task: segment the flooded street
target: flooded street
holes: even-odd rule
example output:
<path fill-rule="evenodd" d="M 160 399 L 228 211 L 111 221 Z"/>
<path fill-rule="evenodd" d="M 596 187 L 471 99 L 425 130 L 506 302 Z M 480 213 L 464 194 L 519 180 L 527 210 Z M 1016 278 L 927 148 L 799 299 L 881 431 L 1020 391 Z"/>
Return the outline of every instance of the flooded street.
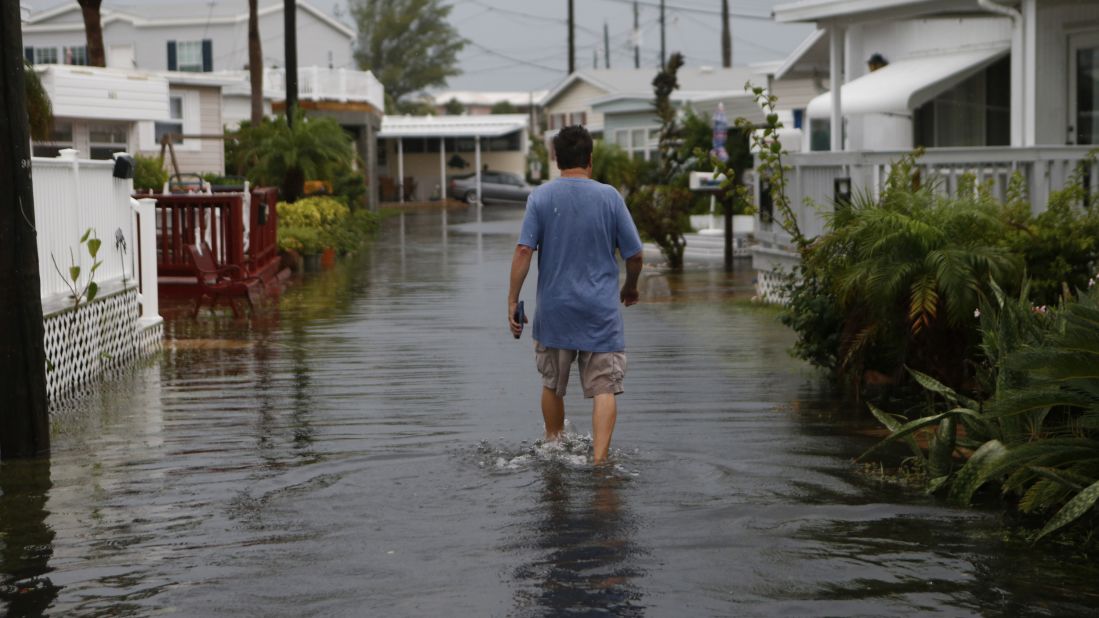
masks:
<path fill-rule="evenodd" d="M 392 218 L 365 252 L 290 287 L 278 304 L 252 319 L 169 317 L 163 356 L 99 389 L 56 421 L 52 460 L 0 466 L 0 604 L 10 615 L 95 616 L 535 616 L 578 615 L 671 616 L 1093 615 L 1099 604 L 1099 569 L 1052 549 L 1006 538 L 999 510 L 955 510 L 919 494 L 881 486 L 855 472 L 850 460 L 874 441 L 853 431 L 866 421 L 844 410 L 813 372 L 787 354 L 793 338 L 770 311 L 749 305 L 752 273 L 698 267 L 673 277 L 646 268 L 640 304 L 625 311 L 629 368 L 613 444 L 614 471 L 596 473 L 582 460 L 591 414 L 574 373 L 565 409 L 576 434 L 561 451 L 540 447 L 539 383 L 529 331 L 517 343 L 506 331 L 506 279 L 522 210 L 488 208 L 479 224 L 473 211 L 419 211 Z M 534 305 L 533 276 L 522 297 Z"/>

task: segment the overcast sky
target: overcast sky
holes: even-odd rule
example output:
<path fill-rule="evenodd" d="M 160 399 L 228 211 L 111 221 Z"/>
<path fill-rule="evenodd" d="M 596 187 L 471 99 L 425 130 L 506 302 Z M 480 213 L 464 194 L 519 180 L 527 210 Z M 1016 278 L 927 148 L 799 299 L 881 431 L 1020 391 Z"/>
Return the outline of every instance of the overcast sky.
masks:
<path fill-rule="evenodd" d="M 454 0 L 451 22 L 469 42 L 458 60 L 463 74 L 450 80 L 448 89 L 489 90 L 532 90 L 550 87 L 565 75 L 567 67 L 567 0 Z M 577 67 L 592 67 L 594 51 L 603 67 L 603 24 L 608 24 L 611 67 L 633 67 L 633 0 L 575 0 Z M 778 0 L 731 0 L 734 64 L 744 64 L 781 59 L 812 31 L 812 25 L 776 25 L 766 18 Z M 688 65 L 720 65 L 720 0 L 666 0 L 666 44 L 668 52 L 679 51 L 685 54 Z M 639 0 L 642 66 L 658 66 L 660 41 L 658 0 Z M 332 14 L 339 11 L 348 22 L 347 0 L 310 0 L 316 6 Z M 105 0 L 103 5 L 145 3 L 178 5 L 181 0 Z M 66 3 L 58 0 L 20 0 L 35 11 Z M 220 4 L 238 4 L 246 10 L 247 0 L 215 0 Z M 202 10 L 208 0 L 193 0 L 197 12 Z"/>

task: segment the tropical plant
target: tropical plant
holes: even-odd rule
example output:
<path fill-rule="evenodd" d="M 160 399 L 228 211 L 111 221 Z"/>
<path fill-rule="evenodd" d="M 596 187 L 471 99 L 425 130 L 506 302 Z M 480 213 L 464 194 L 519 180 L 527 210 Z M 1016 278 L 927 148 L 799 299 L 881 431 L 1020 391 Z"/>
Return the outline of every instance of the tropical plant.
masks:
<path fill-rule="evenodd" d="M 279 186 L 285 201 L 293 202 L 303 195 L 305 179 L 326 178 L 334 167 L 349 166 L 353 151 L 351 140 L 336 121 L 330 118 L 306 116 L 298 111 L 291 126 L 283 115 L 273 120 L 265 120 L 259 125 L 243 124 L 231 137 L 237 142 L 233 148 L 227 148 L 227 154 L 232 156 L 232 162 L 240 174 L 245 175 L 254 185 Z"/>
<path fill-rule="evenodd" d="M 27 111 L 31 137 L 33 140 L 44 141 L 49 139 L 53 128 L 53 117 L 52 104 L 45 88 L 38 74 L 30 64 L 24 62 L 24 72 L 25 104 Z"/>
<path fill-rule="evenodd" d="M 682 54 L 674 53 L 653 81 L 655 97 L 655 112 L 661 123 L 659 138 L 659 160 L 656 167 L 655 182 L 640 186 L 626 196 L 626 201 L 641 235 L 657 244 L 671 269 L 682 269 L 685 244 L 684 233 L 690 229 L 689 215 L 694 196 L 677 178 L 689 170 L 689 163 L 680 151 L 682 133 L 676 110 L 671 100 L 671 94 L 678 88 L 677 73 L 684 62 Z"/>
<path fill-rule="evenodd" d="M 977 331 L 973 312 L 989 294 L 989 282 L 1001 284 L 1017 281 L 1021 260 L 997 244 L 1005 232 L 996 206 L 975 198 L 943 199 L 928 183 L 912 188 L 918 173 L 913 155 L 896 163 L 879 200 L 864 194 L 856 196 L 850 205 L 836 208 L 829 221 L 829 232 L 803 248 L 803 270 L 810 284 L 795 283 L 789 293 L 798 307 L 820 303 L 822 292 L 837 305 L 821 313 L 841 315 L 839 344 L 832 368 L 858 387 L 868 371 L 878 372 L 894 382 L 902 378 L 902 368 L 907 365 L 937 377 L 953 387 L 961 386 L 969 376 L 967 363 L 975 351 Z M 807 329 L 798 334 L 807 339 L 824 335 Z M 788 319 L 789 325 L 813 328 L 814 324 L 800 324 Z M 819 344 L 813 343 L 802 347 L 809 350 Z"/>
<path fill-rule="evenodd" d="M 985 484 L 997 484 L 1004 494 L 1017 498 L 1017 508 L 1024 513 L 1044 513 L 1048 517 L 1036 538 L 1046 537 L 1092 510 L 1099 499 L 1099 372 L 1099 293 L 1092 289 L 1058 310 L 1030 307 L 1025 300 L 1011 301 L 997 290 L 995 303 L 985 305 L 980 318 L 993 391 L 982 403 L 968 398 L 928 376 L 914 372 L 918 381 L 939 401 L 930 415 L 905 422 L 871 406 L 872 413 L 892 432 L 886 439 L 862 455 L 863 459 L 896 440 L 906 441 L 929 473 L 929 492 L 946 488 L 948 497 L 959 504 L 969 504 L 977 490 Z M 912 437 L 918 431 L 933 431 L 926 457 Z M 971 455 L 955 472 L 953 454 L 955 445 L 967 448 Z M 964 438 L 956 433 L 957 422 L 967 428 Z"/>
<path fill-rule="evenodd" d="M 162 190 L 169 177 L 168 173 L 164 168 L 162 158 L 138 154 L 133 156 L 135 161 L 134 184 L 135 190 L 157 192 Z"/>

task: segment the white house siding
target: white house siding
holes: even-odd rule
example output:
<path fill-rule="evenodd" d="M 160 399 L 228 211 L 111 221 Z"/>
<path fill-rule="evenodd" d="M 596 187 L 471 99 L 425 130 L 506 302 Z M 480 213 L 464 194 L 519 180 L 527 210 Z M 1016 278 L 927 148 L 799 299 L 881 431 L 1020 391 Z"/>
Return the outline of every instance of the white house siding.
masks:
<path fill-rule="evenodd" d="M 161 76 L 97 69 L 90 70 L 77 67 L 58 66 L 47 69 L 41 73 L 42 82 L 50 98 L 55 117 L 76 117 L 89 119 L 150 120 L 166 119 L 168 115 L 168 82 Z"/>
<path fill-rule="evenodd" d="M 1036 92 L 1040 93 L 1036 118 L 1036 143 L 1040 145 L 1054 145 L 1065 144 L 1068 137 L 1067 127 L 1076 121 L 1069 117 L 1069 96 L 1076 96 L 1069 93 L 1069 72 L 1071 64 L 1068 48 L 1068 36 L 1078 33 L 1099 33 L 1099 3 L 1092 2 L 1058 5 L 1039 1 L 1038 8 L 1036 63 Z"/>
<path fill-rule="evenodd" d="M 578 79 L 564 91 L 559 94 L 545 109 L 545 115 L 567 113 L 578 113 L 583 112 L 587 113 L 587 125 L 591 127 L 603 127 L 603 115 L 592 111 L 591 102 L 596 99 L 608 95 L 607 91 L 592 85 L 585 81 Z"/>
<path fill-rule="evenodd" d="M 813 98 L 827 90 L 827 75 L 823 75 L 820 81 L 810 78 L 774 80 L 771 85 L 771 94 L 778 97 L 777 108 L 787 110 L 804 109 Z"/>
<path fill-rule="evenodd" d="M 213 70 L 241 70 L 248 64 L 247 20 L 229 24 L 163 25 L 150 24 L 136 28 L 129 21 L 107 17 L 103 27 L 105 49 L 115 45 L 133 45 L 136 69 L 168 70 L 167 42 L 211 40 Z M 337 68 L 355 68 L 352 52 L 353 37 L 335 28 L 309 11 L 300 7 L 297 12 L 299 66 L 330 66 Z M 82 21 L 72 22 L 70 16 L 79 14 L 78 9 L 48 21 L 23 28 L 24 47 L 58 46 L 78 46 L 86 44 Z M 266 66 L 283 66 L 283 12 L 277 11 L 260 17 L 260 29 Z M 195 18 L 202 19 L 204 5 L 195 2 Z M 63 27 L 61 32 L 42 31 L 56 25 Z M 242 12 L 247 10 L 247 4 L 241 1 Z"/>
<path fill-rule="evenodd" d="M 171 89 L 171 95 L 184 95 L 184 112 L 185 116 L 184 133 L 196 133 L 206 135 L 222 135 L 224 131 L 222 121 L 220 88 L 173 85 Z M 174 148 L 178 164 L 182 173 L 211 173 L 223 174 L 225 170 L 224 151 L 224 141 L 212 139 L 201 140 L 185 139 L 183 144 Z M 158 144 L 153 144 L 146 154 L 159 155 L 160 148 Z M 188 123 L 188 117 L 197 110 L 197 119 Z M 165 168 L 171 170 L 170 162 L 165 161 Z M 141 146 L 148 147 L 149 143 Z"/>

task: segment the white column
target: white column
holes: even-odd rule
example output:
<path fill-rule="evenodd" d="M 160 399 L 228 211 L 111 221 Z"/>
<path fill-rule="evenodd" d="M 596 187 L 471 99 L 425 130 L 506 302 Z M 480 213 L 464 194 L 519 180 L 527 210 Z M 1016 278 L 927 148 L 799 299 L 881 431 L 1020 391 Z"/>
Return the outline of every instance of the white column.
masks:
<path fill-rule="evenodd" d="M 446 170 L 445 149 L 445 137 L 440 136 L 439 153 L 440 151 L 440 199 L 445 202 L 447 195 Z"/>
<path fill-rule="evenodd" d="M 1023 102 L 1021 107 L 1023 132 L 1022 145 L 1027 146 L 1037 145 L 1037 102 L 1039 94 L 1037 80 L 1037 52 L 1038 12 L 1036 0 L 1024 0 L 1022 7 L 1023 23 L 1022 27 L 1023 31 L 1020 35 L 1022 39 L 1022 47 L 1021 60 L 1023 64 L 1022 71 L 1024 75 L 1022 82 L 1023 88 L 1021 95 Z"/>
<path fill-rule="evenodd" d="M 843 122 L 841 93 L 843 81 L 843 73 L 844 29 L 840 26 L 831 26 L 830 31 L 830 67 L 831 107 L 831 121 L 830 125 L 831 137 L 831 151 L 843 151 Z"/>
<path fill-rule="evenodd" d="M 403 138 L 398 137 L 398 174 L 397 183 L 399 202 L 403 203 L 405 201 L 404 188 L 404 172 L 403 149 Z"/>
<path fill-rule="evenodd" d="M 475 136 L 475 156 L 476 190 L 478 205 L 482 204 L 482 176 L 481 172 L 482 168 L 481 159 L 481 153 L 480 136 Z"/>
<path fill-rule="evenodd" d="M 138 235 L 138 247 L 133 248 L 140 251 L 140 278 L 141 318 L 159 318 L 158 291 L 158 273 L 155 216 L 156 200 L 151 198 L 138 199 L 136 211 L 139 216 Z"/>
<path fill-rule="evenodd" d="M 867 73 L 868 69 L 865 62 L 867 55 L 863 46 L 862 25 L 853 25 L 846 28 L 844 32 L 844 46 L 843 73 L 844 81 L 849 82 L 854 80 Z M 846 150 L 855 151 L 864 149 L 863 131 L 864 119 L 861 115 L 850 115 L 846 120 Z"/>

